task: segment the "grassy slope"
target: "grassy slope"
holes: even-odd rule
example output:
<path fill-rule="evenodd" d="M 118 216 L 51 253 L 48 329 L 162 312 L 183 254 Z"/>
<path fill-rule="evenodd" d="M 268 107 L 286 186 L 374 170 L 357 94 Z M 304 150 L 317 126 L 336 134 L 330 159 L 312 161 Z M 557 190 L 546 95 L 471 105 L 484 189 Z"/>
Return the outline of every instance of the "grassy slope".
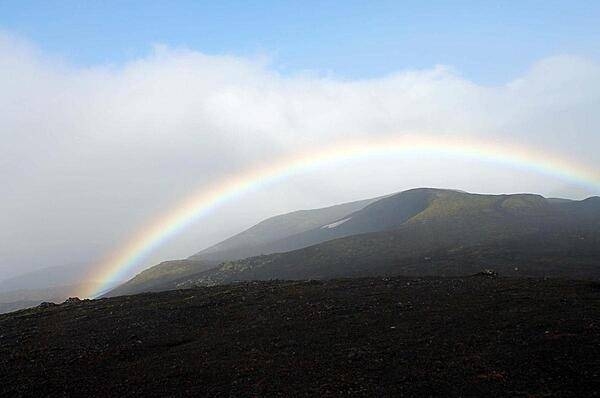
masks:
<path fill-rule="evenodd" d="M 271 243 L 264 250 L 273 254 L 216 264 L 196 263 L 186 260 L 167 262 L 143 272 L 126 284 L 112 291 L 109 295 L 129 294 L 144 291 L 157 291 L 201 284 L 225 283 L 238 280 L 285 278 L 297 279 L 342 277 L 356 275 L 400 274 L 413 275 L 465 275 L 491 266 L 508 275 L 560 276 L 591 278 L 600 278 L 600 270 L 596 265 L 599 257 L 600 199 L 594 197 L 584 201 L 564 201 L 548 200 L 538 195 L 525 194 L 505 195 L 481 195 L 449 190 L 427 189 L 415 189 L 382 198 L 349 215 L 350 219 L 334 229 L 315 228 Z"/>
<path fill-rule="evenodd" d="M 208 270 L 218 264 L 197 260 L 187 259 L 185 260 L 178 260 L 166 261 L 143 271 L 130 280 L 111 290 L 110 295 L 114 296 L 119 295 L 130 294 L 143 291 L 153 291 L 157 289 L 157 284 L 173 283 L 171 282 Z"/>
<path fill-rule="evenodd" d="M 437 194 L 426 209 L 395 230 L 345 237 L 298 250 L 225 263 L 217 268 L 164 285 L 162 289 L 184 287 L 200 284 L 226 283 L 239 280 L 283 278 L 287 279 L 326 278 L 363 275 L 399 274 L 410 275 L 465 275 L 487 268 L 494 268 L 505 275 L 557 276 L 600 279 L 600 205 L 583 201 L 563 207 L 555 205 L 536 195 L 474 195 L 447 191 Z"/>

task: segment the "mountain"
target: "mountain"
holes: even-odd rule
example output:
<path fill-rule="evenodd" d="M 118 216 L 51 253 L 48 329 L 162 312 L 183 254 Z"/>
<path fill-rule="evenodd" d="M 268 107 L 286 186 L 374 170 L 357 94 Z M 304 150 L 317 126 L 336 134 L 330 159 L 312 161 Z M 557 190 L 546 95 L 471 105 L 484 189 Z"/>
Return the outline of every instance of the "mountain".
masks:
<path fill-rule="evenodd" d="M 191 396 L 214 397 L 313 397 L 594 397 L 600 389 L 600 321 L 600 283 L 549 279 L 515 279 L 481 275 L 459 278 L 358 278 L 322 281 L 263 281 L 90 300 L 71 300 L 58 306 L 47 305 L 0 316 L 0 396 L 5 397 L 172 397 Z"/>
<path fill-rule="evenodd" d="M 49 267 L 29 272 L 7 279 L 0 281 L 0 313 L 3 313 L 29 307 L 35 306 L 45 301 L 52 302 L 61 302 L 69 297 L 74 296 L 94 285 L 93 281 L 86 281 L 89 271 L 87 268 L 74 265 L 60 266 Z"/>
<path fill-rule="evenodd" d="M 96 285 L 91 283 L 81 283 L 72 285 L 58 286 L 49 286 L 44 288 L 24 289 L 17 289 L 0 292 L 0 314 L 17 310 L 36 306 L 43 302 L 54 302 L 58 303 L 63 301 L 70 297 L 77 296 L 82 290 L 83 292 Z"/>
<path fill-rule="evenodd" d="M 85 279 L 89 273 L 89 269 L 78 264 L 66 265 L 48 267 L 31 271 L 6 279 L 0 281 L 0 292 L 4 292 L 25 289 L 43 289 L 51 287 L 58 287 L 76 284 Z"/>
<path fill-rule="evenodd" d="M 290 250 L 303 247 L 309 244 L 293 238 L 286 239 L 334 222 L 364 207 L 381 198 L 374 198 L 317 209 L 297 211 L 269 218 L 246 230 L 200 252 L 193 255 L 187 259 L 168 261 L 163 262 L 144 271 L 125 283 L 112 290 L 108 295 L 121 295 L 144 291 L 156 290 L 156 285 L 177 281 L 182 278 L 213 268 L 224 261 L 236 260 L 257 255 L 276 252 L 282 245 L 278 242 L 283 241 Z"/>
<path fill-rule="evenodd" d="M 359 212 L 356 223 L 366 229 L 371 219 L 384 220 L 381 231 L 351 235 L 296 250 L 223 263 L 219 267 L 169 283 L 157 286 L 161 290 L 186 287 L 198 284 L 211 285 L 243 280 L 280 279 L 317 279 L 377 275 L 428 275 L 455 276 L 475 273 L 490 267 L 504 275 L 525 276 L 549 276 L 594 279 L 600 278 L 600 202 L 597 197 L 579 201 L 562 202 L 550 201 L 538 195 L 525 194 L 507 195 L 480 195 L 448 190 L 418 189 L 394 195 L 372 204 Z M 406 209 L 413 209 L 413 213 L 407 216 Z M 394 228 L 395 221 L 400 224 Z"/>
<path fill-rule="evenodd" d="M 193 255 L 189 259 L 211 263 L 227 261 L 245 258 L 262 254 L 267 254 L 277 251 L 283 240 L 293 249 L 300 248 L 303 243 L 298 242 L 297 236 L 328 224 L 334 223 L 344 217 L 380 199 L 375 198 L 336 205 L 324 208 L 308 210 L 302 210 L 269 218 L 242 232 L 202 251 Z"/>
<path fill-rule="evenodd" d="M 8 313 L 23 309 L 34 307 L 42 303 L 44 301 L 31 300 L 33 301 L 25 300 L 24 301 L 8 302 L 4 303 L 0 301 L 0 314 Z"/>
<path fill-rule="evenodd" d="M 135 277 L 113 289 L 105 295 L 115 296 L 128 294 L 132 294 L 138 292 L 160 290 L 157 286 L 172 283 L 177 283 L 181 278 L 185 278 L 202 272 L 212 268 L 218 265 L 218 263 L 191 259 L 176 260 L 166 261 L 145 270 L 135 276 Z"/>
<path fill-rule="evenodd" d="M 600 198 L 595 197 L 580 201 L 554 200 L 531 194 L 491 195 L 472 194 L 460 191 L 422 188 L 402 192 L 378 199 L 363 207 L 326 224 L 270 242 L 268 246 L 272 253 L 233 261 L 225 261 L 216 267 L 175 278 L 153 280 L 152 290 L 164 290 L 194 286 L 220 284 L 243 280 L 280 279 L 320 279 L 342 277 L 380 275 L 466 275 L 480 271 L 485 268 L 493 268 L 507 275 L 530 276 L 559 276 L 596 279 L 600 277 Z M 109 295 L 121 294 L 124 290 L 116 290 Z M 143 290 L 131 290 L 126 293 L 135 293 Z"/>
<path fill-rule="evenodd" d="M 340 212 L 328 220 L 323 219 L 315 220 L 311 228 L 287 236 L 281 235 L 278 239 L 254 246 L 251 251 L 245 253 L 251 255 L 237 256 L 231 259 L 245 258 L 257 255 L 290 251 L 341 237 L 396 228 L 413 216 L 424 210 L 427 206 L 431 195 L 438 191 L 433 189 L 417 189 L 403 192 L 389 196 L 372 200 L 367 204 L 359 209 L 344 213 Z M 340 205 L 345 209 L 351 210 L 348 205 Z M 221 261 L 230 260 L 224 257 Z"/>

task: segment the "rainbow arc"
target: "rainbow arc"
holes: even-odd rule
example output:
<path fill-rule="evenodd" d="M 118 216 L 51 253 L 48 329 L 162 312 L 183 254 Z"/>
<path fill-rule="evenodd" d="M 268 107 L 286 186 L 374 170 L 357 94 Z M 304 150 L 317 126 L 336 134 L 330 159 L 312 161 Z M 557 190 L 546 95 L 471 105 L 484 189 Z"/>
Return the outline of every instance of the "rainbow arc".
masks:
<path fill-rule="evenodd" d="M 144 227 L 130 240 L 107 257 L 102 263 L 95 267 L 88 280 L 100 281 L 92 289 L 81 293 L 81 296 L 94 297 L 109 289 L 114 281 L 123 280 L 142 259 L 170 238 L 226 201 L 232 200 L 253 189 L 258 189 L 309 169 L 342 161 L 382 155 L 390 155 L 399 156 L 417 154 L 430 154 L 444 156 L 456 156 L 467 159 L 483 160 L 530 170 L 555 177 L 590 188 L 594 191 L 600 191 L 600 175 L 597 171 L 557 155 L 544 152 L 531 148 L 467 139 L 414 136 L 403 136 L 376 140 L 363 140 L 348 142 L 320 149 L 316 151 L 312 150 L 279 159 L 269 163 L 224 179 L 191 195 L 167 212 Z"/>

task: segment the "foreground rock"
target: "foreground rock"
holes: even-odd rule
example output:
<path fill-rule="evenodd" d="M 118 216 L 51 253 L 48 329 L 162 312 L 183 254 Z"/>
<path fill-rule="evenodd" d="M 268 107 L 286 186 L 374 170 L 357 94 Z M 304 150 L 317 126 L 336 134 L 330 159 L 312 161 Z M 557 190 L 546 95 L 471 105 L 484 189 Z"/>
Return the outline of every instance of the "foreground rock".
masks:
<path fill-rule="evenodd" d="M 599 396 L 600 382 L 600 285 L 589 282 L 471 277 L 446 279 L 375 278 L 318 282 L 259 282 L 94 300 L 75 301 L 60 305 L 34 308 L 0 316 L 0 396 L 285 396 L 557 396 Z"/>

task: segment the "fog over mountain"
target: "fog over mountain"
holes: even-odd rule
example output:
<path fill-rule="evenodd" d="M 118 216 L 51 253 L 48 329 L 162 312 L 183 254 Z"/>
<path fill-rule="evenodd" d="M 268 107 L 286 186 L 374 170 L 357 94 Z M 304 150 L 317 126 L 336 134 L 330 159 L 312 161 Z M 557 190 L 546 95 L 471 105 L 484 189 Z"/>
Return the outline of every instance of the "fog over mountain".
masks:
<path fill-rule="evenodd" d="M 40 51 L 35 44 L 8 32 L 0 33 L 0 141 L 0 180 L 3 186 L 0 240 L 0 280 L 43 267 L 79 264 L 85 268 L 93 267 L 143 226 L 192 192 L 262 161 L 355 138 L 383 137 L 406 133 L 479 138 L 491 142 L 508 142 L 552 152 L 599 170 L 600 133 L 600 64 L 581 56 L 561 55 L 542 59 L 506 83 L 493 86 L 481 85 L 464 77 L 450 65 L 435 65 L 422 69 L 408 69 L 398 64 L 397 72 L 377 78 L 354 80 L 313 72 L 284 74 L 273 69 L 269 56 L 243 57 L 227 55 L 208 55 L 191 49 L 156 46 L 148 55 L 122 63 L 83 67 L 71 65 L 56 55 Z M 480 161 L 422 154 L 403 158 L 384 157 L 336 163 L 298 175 L 237 198 L 217 208 L 145 259 L 133 273 L 165 259 L 185 257 L 275 214 L 377 196 L 416 186 L 458 187 L 475 192 L 529 192 L 580 199 L 596 194 L 595 189 L 523 168 Z"/>

